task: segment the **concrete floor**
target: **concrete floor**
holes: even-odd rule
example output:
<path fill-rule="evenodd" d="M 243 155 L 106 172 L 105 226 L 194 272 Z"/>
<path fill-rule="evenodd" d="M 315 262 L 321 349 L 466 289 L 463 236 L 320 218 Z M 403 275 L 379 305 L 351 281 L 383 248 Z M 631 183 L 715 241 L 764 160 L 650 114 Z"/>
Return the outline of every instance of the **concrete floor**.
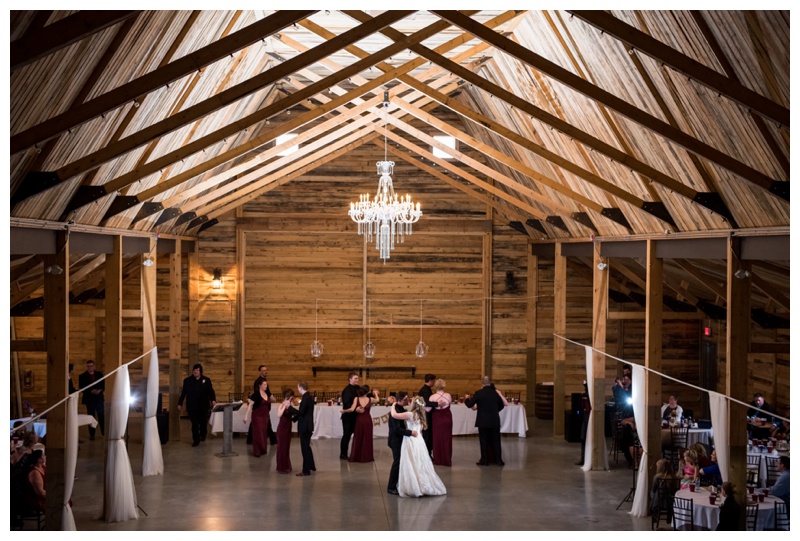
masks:
<path fill-rule="evenodd" d="M 275 451 L 255 459 L 242 436 L 234 438 L 233 449 L 239 456 L 220 458 L 214 455 L 222 450 L 222 437 L 212 437 L 192 449 L 189 420 L 181 420 L 181 442 L 172 441 L 163 446 L 165 475 L 141 478 L 141 444 L 136 442 L 134 426 L 129 448 L 139 506 L 144 512 L 138 520 L 110 524 L 97 519 L 102 509 L 104 439 L 90 440 L 83 432 L 73 496 L 73 510 L 78 531 L 188 530 L 219 531 L 282 530 L 350 530 L 361 531 L 408 530 L 457 531 L 480 530 L 510 531 L 545 530 L 605 531 L 650 529 L 650 519 L 630 517 L 630 502 L 615 510 L 631 488 L 632 476 L 622 459 L 610 471 L 585 473 L 573 464 L 580 456 L 579 444 L 552 437 L 552 422 L 529 417 L 529 437 L 504 436 L 502 442 L 505 467 L 479 467 L 474 464 L 479 457 L 477 437 L 455 437 L 452 468 L 436 467 L 449 493 L 443 497 L 403 499 L 385 492 L 392 455 L 383 438 L 375 439 L 375 463 L 352 464 L 338 460 L 339 440 L 313 440 L 317 471 L 311 477 L 303 478 L 275 473 Z M 301 463 L 299 440 L 292 440 L 292 464 L 297 472 Z"/>

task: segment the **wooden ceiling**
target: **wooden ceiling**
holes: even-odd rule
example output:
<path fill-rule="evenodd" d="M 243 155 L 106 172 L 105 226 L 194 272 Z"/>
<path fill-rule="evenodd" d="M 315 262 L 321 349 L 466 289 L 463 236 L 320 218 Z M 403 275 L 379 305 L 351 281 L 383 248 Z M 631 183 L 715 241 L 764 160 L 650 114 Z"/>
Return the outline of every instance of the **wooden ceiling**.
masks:
<path fill-rule="evenodd" d="M 264 191 L 325 165 L 345 150 L 388 138 L 401 158 L 469 189 L 522 232 L 537 240 L 758 230 L 789 232 L 789 11 L 476 11 L 129 11 L 11 11 L 10 24 L 11 223 L 33 220 L 192 236 Z M 451 161 L 431 156 L 432 135 L 452 135 L 459 141 Z M 675 264 L 672 270 L 707 292 L 693 267 Z M 780 275 L 788 297 L 788 254 L 785 264 L 770 264 L 764 275 Z M 292 143 L 276 144 L 278 135 L 296 133 Z M 704 268 L 713 283 L 725 269 Z M 278 153 L 299 142 L 299 149 L 285 158 Z"/>

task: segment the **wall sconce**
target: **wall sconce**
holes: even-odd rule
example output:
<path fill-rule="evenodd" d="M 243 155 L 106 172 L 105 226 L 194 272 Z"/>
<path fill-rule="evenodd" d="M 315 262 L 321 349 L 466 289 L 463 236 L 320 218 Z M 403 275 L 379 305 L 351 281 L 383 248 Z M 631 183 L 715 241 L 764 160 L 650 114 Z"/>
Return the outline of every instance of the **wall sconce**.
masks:
<path fill-rule="evenodd" d="M 598 269 L 601 270 L 601 271 L 606 269 L 608 265 L 607 264 L 605 261 L 601 261 L 597 266 Z"/>
<path fill-rule="evenodd" d="M 54 265 L 48 266 L 44 269 L 45 273 L 53 275 L 60 275 L 64 272 L 63 268 L 56 264 L 57 265 Z"/>
<path fill-rule="evenodd" d="M 221 270 L 222 269 L 217 268 L 213 270 L 212 288 L 215 289 L 220 289 L 222 285 Z"/>

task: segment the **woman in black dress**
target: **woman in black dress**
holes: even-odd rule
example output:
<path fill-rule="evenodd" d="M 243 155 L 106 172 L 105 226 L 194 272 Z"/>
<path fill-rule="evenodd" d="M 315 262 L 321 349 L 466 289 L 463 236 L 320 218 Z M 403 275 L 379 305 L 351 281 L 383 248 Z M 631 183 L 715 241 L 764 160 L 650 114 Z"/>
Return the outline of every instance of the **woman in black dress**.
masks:
<path fill-rule="evenodd" d="M 266 454 L 268 441 L 266 432 L 269 419 L 269 406 L 270 400 L 266 391 L 267 385 L 267 381 L 265 380 L 260 383 L 258 390 L 251 395 L 248 404 L 248 408 L 245 414 L 245 423 L 251 414 L 253 455 L 259 458 L 262 454 Z"/>
<path fill-rule="evenodd" d="M 279 422 L 276 433 L 277 437 L 277 443 L 276 460 L 277 464 L 276 471 L 279 473 L 287 474 L 292 471 L 292 467 L 290 459 L 290 448 L 292 433 L 292 413 L 290 409 L 291 401 L 294 397 L 294 391 L 291 389 L 285 389 L 283 395 L 283 400 L 278 409 Z"/>
<path fill-rule="evenodd" d="M 716 530 L 721 531 L 735 531 L 739 530 L 739 522 L 741 510 L 735 498 L 735 488 L 732 482 L 724 482 L 722 485 L 722 496 L 725 498 L 720 510 L 720 519 L 718 524 Z"/>

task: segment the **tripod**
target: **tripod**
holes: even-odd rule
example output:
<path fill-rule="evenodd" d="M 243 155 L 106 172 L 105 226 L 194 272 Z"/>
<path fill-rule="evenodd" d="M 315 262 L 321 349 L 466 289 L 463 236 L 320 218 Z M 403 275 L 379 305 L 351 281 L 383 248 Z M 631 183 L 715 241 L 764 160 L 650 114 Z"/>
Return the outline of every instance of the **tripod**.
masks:
<path fill-rule="evenodd" d="M 616 508 L 618 510 L 624 503 L 628 502 L 632 503 L 635 496 L 639 465 L 641 460 L 640 456 L 641 446 L 638 440 L 633 445 L 633 465 L 632 486 L 624 499 L 620 502 Z"/>

